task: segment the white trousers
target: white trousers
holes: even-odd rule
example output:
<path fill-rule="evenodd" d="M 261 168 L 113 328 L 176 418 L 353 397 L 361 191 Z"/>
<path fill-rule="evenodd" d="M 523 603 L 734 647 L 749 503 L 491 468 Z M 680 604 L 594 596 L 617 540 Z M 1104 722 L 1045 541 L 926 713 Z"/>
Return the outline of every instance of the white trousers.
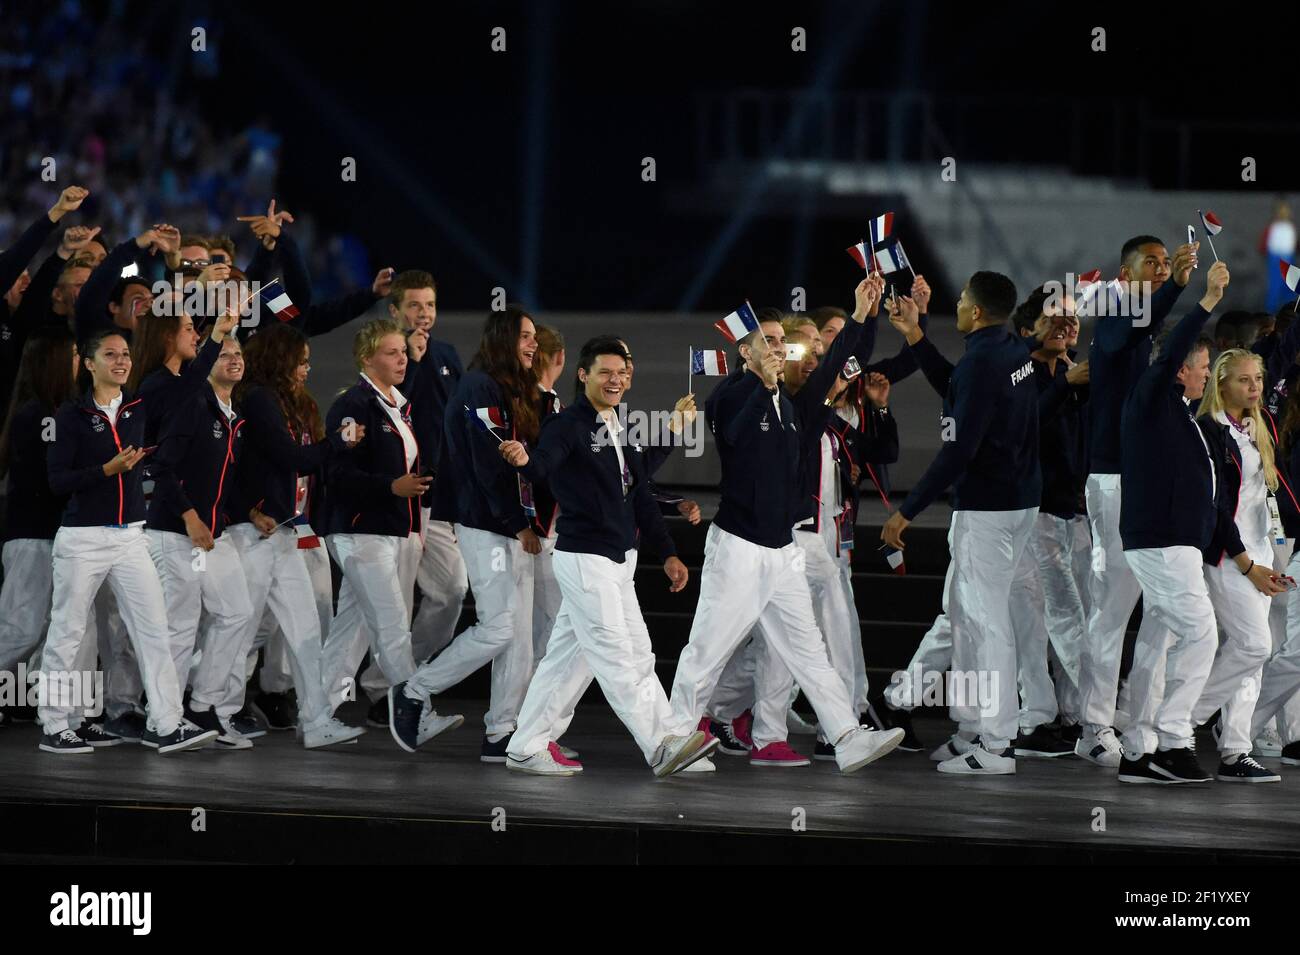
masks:
<path fill-rule="evenodd" d="M 628 729 L 648 763 L 666 734 L 670 713 L 668 698 L 656 675 L 654 653 L 635 592 L 636 550 L 631 550 L 621 565 L 599 555 L 554 552 L 553 570 L 562 595 L 562 603 L 544 655 L 529 686 L 519 715 L 519 725 L 507 750 L 520 759 L 542 751 L 565 730 L 579 699 L 594 675 L 612 709 Z"/>
<path fill-rule="evenodd" d="M 1090 534 L 1087 522 L 1082 516 L 1067 520 L 1039 512 L 1032 543 L 1043 594 L 1049 650 L 1053 664 L 1056 696 L 1060 712 L 1073 723 L 1082 722 L 1079 682 L 1080 656 L 1087 634 L 1087 617 L 1083 592 L 1080 586 L 1080 569 L 1086 574 L 1090 553 Z"/>
<path fill-rule="evenodd" d="M 546 651 L 547 646 L 562 604 L 563 597 L 554 568 L 554 559 L 556 536 L 541 539 L 542 551 L 534 559 L 534 605 L 532 625 L 532 650 L 535 671 Z"/>
<path fill-rule="evenodd" d="M 427 508 L 424 512 L 422 549 L 416 579 L 423 597 L 411 627 L 413 656 L 420 664 L 452 642 L 468 588 L 467 570 L 451 523 L 431 521 Z"/>
<path fill-rule="evenodd" d="M 85 639 L 88 621 L 97 592 L 106 581 L 115 597 L 141 671 L 148 698 L 148 726 L 158 733 L 171 733 L 182 719 L 181 694 L 170 655 L 165 603 L 159 577 L 152 562 L 143 528 L 61 527 L 53 543 L 53 599 L 50 624 L 40 668 L 46 675 L 70 672 Z M 46 734 L 55 734 L 81 722 L 69 700 L 59 699 L 38 708 L 38 718 Z"/>
<path fill-rule="evenodd" d="M 343 573 L 337 611 L 330 625 L 323 655 L 323 668 L 331 709 L 356 696 L 353 681 L 368 645 L 380 670 L 383 688 L 408 680 L 415 671 L 409 627 L 416 569 L 420 556 L 420 537 L 414 533 L 406 537 L 372 534 L 332 534 L 327 540 L 329 550 Z"/>
<path fill-rule="evenodd" d="M 1125 555 L 1119 531 L 1121 499 L 1119 474 L 1093 474 L 1087 478 L 1085 491 L 1091 527 L 1092 557 L 1088 586 L 1090 608 L 1086 633 L 1080 655 L 1079 679 L 1082 719 L 1094 732 L 1113 725 L 1124 638 L 1128 623 L 1142 591 Z"/>
<path fill-rule="evenodd" d="M 1287 607 L 1287 631 L 1284 643 L 1265 664 L 1258 698 L 1255 702 L 1250 738 L 1254 739 L 1261 733 L 1270 720 L 1277 719 L 1279 736 L 1286 744 L 1300 740 L 1300 600 L 1291 599 Z M 1300 552 L 1291 557 L 1285 573 L 1300 580 Z"/>
<path fill-rule="evenodd" d="M 1218 566 L 1204 566 L 1206 585 L 1222 635 L 1208 678 L 1192 714 L 1193 726 L 1203 723 L 1217 710 L 1222 710 L 1222 733 L 1218 749 L 1224 756 L 1248 754 L 1252 748 L 1251 724 L 1256 701 L 1259 695 L 1263 668 L 1272 651 L 1272 638 L 1269 621 L 1271 599 L 1257 589 L 1226 555 Z M 1253 557 L 1257 554 L 1271 556 L 1271 548 L 1251 546 L 1247 552 Z"/>
<path fill-rule="evenodd" d="M 794 677 L 813 706 L 827 739 L 834 742 L 858 725 L 858 717 L 843 678 L 832 665 L 814 614 L 806 576 L 801 570 L 807 559 L 802 548 L 793 542 L 779 549 L 762 547 L 727 532 L 713 524 L 708 531 L 699 598 L 688 644 L 680 656 L 673 687 L 670 734 L 683 735 L 696 728 L 728 659 L 755 624 L 762 623 L 764 637 L 771 650 Z"/>
<path fill-rule="evenodd" d="M 247 675 L 251 675 L 256 666 L 256 651 L 263 648 L 263 662 L 258 678 L 259 689 L 267 693 L 284 693 L 294 687 L 288 651 L 283 632 L 277 624 L 274 614 L 268 606 L 262 615 L 247 665 Z M 322 640 L 327 639 L 334 611 L 333 586 L 329 555 L 323 542 L 320 546 L 309 548 L 298 548 L 298 553 L 305 565 L 312 584 Z M 276 532 L 292 531 L 292 528 L 282 528 Z M 363 646 L 366 638 L 363 634 L 362 639 Z"/>
<path fill-rule="evenodd" d="M 18 664 L 28 659 L 34 650 L 41 645 L 49 625 L 53 583 L 52 540 L 36 539 L 16 539 L 4 543 L 2 557 L 4 576 L 3 586 L 0 590 L 0 671 L 15 672 Z"/>
<path fill-rule="evenodd" d="M 950 560 L 945 575 L 941 599 L 941 612 L 922 639 L 905 670 L 895 672 L 884 694 L 888 706 L 900 710 L 910 710 L 922 704 L 925 684 L 936 679 L 929 674 L 941 674 L 949 668 L 952 658 L 952 633 L 950 613 L 951 595 L 955 564 Z M 953 534 L 954 522 L 950 521 L 948 544 L 951 556 L 953 550 Z"/>
<path fill-rule="evenodd" d="M 244 633 L 252 619 L 252 609 L 239 556 L 227 534 L 217 537 L 211 552 L 195 548 L 187 535 L 149 528 L 146 532 L 151 557 L 157 570 L 166 603 L 170 648 L 179 686 L 183 689 L 188 682 L 197 641 L 200 612 L 206 610 L 208 619 L 197 676 L 208 671 L 201 696 L 197 678 L 193 700 L 205 709 L 215 705 L 237 664 L 242 675 L 242 660 L 238 655 Z"/>
<path fill-rule="evenodd" d="M 1012 623 L 1014 581 L 1034 567 L 1030 543 L 1038 508 L 1008 511 L 954 511 L 951 525 L 953 577 L 949 596 L 952 633 L 954 685 L 964 689 L 950 700 L 950 714 L 963 731 L 978 733 L 987 749 L 996 750 L 1009 746 L 1018 728 L 1016 639 Z"/>
<path fill-rule="evenodd" d="M 420 698 L 444 692 L 487 663 L 492 662 L 491 703 L 484 720 L 488 737 L 499 737 L 515 730 L 518 715 L 532 672 L 532 624 L 534 589 L 534 561 L 517 539 L 456 524 L 455 531 L 475 600 L 478 622 L 455 638 L 441 654 L 418 668 L 405 690 L 410 698 Z"/>
<path fill-rule="evenodd" d="M 246 659 L 265 611 L 269 607 L 284 635 L 294 686 L 297 693 L 300 725 L 306 730 L 313 729 L 328 721 L 330 715 L 323 682 L 321 630 L 312 581 L 297 545 L 296 534 L 283 527 L 264 539 L 251 523 L 241 523 L 228 528 L 223 536 L 230 536 L 239 555 L 247 586 L 252 612 L 235 659 Z M 243 671 L 230 674 L 222 701 L 215 707 L 219 716 L 229 718 L 243 706 L 245 683 Z"/>
<path fill-rule="evenodd" d="M 865 695 L 866 678 L 861 643 L 861 631 L 850 583 L 846 593 L 839 561 L 829 552 L 825 539 L 819 534 L 796 531 L 793 538 L 804 554 L 803 563 L 816 623 L 823 637 L 830 662 L 841 678 L 858 714 L 863 710 L 858 701 Z M 755 649 L 753 723 L 751 733 L 756 749 L 788 737 L 786 715 L 795 687 L 794 678 L 771 647 L 773 641 L 760 617 L 757 628 L 759 639 L 752 644 Z"/>
<path fill-rule="evenodd" d="M 1216 619 L 1202 570 L 1202 552 L 1191 546 L 1126 550 L 1124 555 L 1140 585 L 1144 603 L 1143 623 L 1140 627 L 1129 677 L 1130 722 L 1121 742 L 1129 759 L 1161 749 L 1189 747 L 1193 740 L 1192 712 L 1207 682 L 1216 649 Z"/>

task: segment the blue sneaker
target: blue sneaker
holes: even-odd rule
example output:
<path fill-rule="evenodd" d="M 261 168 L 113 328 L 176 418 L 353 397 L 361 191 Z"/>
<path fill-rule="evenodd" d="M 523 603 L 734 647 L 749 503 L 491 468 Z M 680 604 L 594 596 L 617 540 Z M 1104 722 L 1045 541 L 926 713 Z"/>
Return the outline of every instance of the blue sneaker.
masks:
<path fill-rule="evenodd" d="M 390 719 L 389 724 L 391 734 L 399 746 L 407 752 L 416 753 L 419 743 L 419 728 L 420 718 L 424 705 L 423 701 L 410 699 L 404 692 L 406 681 L 389 688 L 388 699 Z"/>
<path fill-rule="evenodd" d="M 128 743 L 141 743 L 147 729 L 146 721 L 144 716 L 134 711 L 129 711 L 119 716 L 107 719 L 103 722 L 104 730 Z"/>
<path fill-rule="evenodd" d="M 492 742 L 485 737 L 481 746 L 480 761 L 486 763 L 492 763 L 503 764 L 507 762 L 507 749 L 513 735 L 512 732 L 496 742 Z"/>

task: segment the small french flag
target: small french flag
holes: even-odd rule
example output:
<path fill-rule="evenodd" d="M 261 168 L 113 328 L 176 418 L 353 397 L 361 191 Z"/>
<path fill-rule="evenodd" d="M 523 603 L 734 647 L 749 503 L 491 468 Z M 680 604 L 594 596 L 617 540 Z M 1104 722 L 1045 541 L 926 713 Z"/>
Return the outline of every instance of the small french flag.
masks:
<path fill-rule="evenodd" d="M 734 343 L 759 327 L 758 321 L 750 304 L 747 300 L 741 307 L 716 323 L 714 327 L 718 329 L 730 342 Z"/>
<path fill-rule="evenodd" d="M 494 428 L 505 428 L 505 420 L 499 408 L 493 407 L 484 407 L 476 409 L 476 416 L 480 426 L 486 430 L 490 430 Z"/>
<path fill-rule="evenodd" d="M 1283 260 L 1279 264 L 1282 277 L 1284 282 L 1291 291 L 1296 292 L 1300 295 L 1300 267 Z"/>
<path fill-rule="evenodd" d="M 286 293 L 278 279 L 275 279 L 259 288 L 259 293 L 262 304 L 271 310 L 279 321 L 289 321 L 299 316 L 299 311 Z"/>
<path fill-rule="evenodd" d="M 1088 272 L 1084 273 L 1078 275 L 1077 283 L 1077 287 L 1083 287 L 1101 281 L 1102 274 L 1100 269 L 1095 269 Z"/>
<path fill-rule="evenodd" d="M 869 272 L 871 267 L 868 264 L 869 258 L 866 243 L 860 240 L 856 245 L 849 247 L 846 251 L 860 267 Z"/>
<path fill-rule="evenodd" d="M 910 264 L 898 240 L 893 240 L 875 251 L 875 261 L 881 272 L 887 274 L 910 268 Z"/>
<path fill-rule="evenodd" d="M 729 373 L 725 353 L 720 350 L 699 349 L 692 347 L 691 352 L 691 375 L 725 376 Z"/>
<path fill-rule="evenodd" d="M 883 545 L 882 550 L 885 558 L 889 566 L 896 574 L 905 575 L 906 571 L 903 552 L 889 545 Z"/>
<path fill-rule="evenodd" d="M 1210 236 L 1217 235 L 1221 232 L 1223 227 L 1221 222 L 1215 214 L 1211 211 L 1202 212 L 1198 210 L 1204 229 Z"/>
<path fill-rule="evenodd" d="M 891 211 L 875 218 L 870 221 L 870 238 L 872 246 L 878 246 L 891 235 L 894 215 Z"/>

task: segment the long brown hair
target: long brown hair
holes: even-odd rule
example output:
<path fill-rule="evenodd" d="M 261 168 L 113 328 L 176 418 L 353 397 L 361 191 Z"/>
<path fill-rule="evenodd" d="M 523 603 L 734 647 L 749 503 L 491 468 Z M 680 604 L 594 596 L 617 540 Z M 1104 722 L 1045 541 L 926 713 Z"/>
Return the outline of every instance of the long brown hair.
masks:
<path fill-rule="evenodd" d="M 490 313 L 485 324 L 478 351 L 469 365 L 470 369 L 484 372 L 496 381 L 510 407 L 511 420 L 520 439 L 532 443 L 536 441 L 540 426 L 536 398 L 538 391 L 537 376 L 534 369 L 524 369 L 518 358 L 519 338 L 523 318 L 533 319 L 523 306 L 511 303 L 503 311 Z"/>
<path fill-rule="evenodd" d="M 52 414 L 75 394 L 75 377 L 72 366 L 75 339 L 71 331 L 62 326 L 52 325 L 38 328 L 31 333 L 24 347 L 14 389 L 0 438 L 0 478 L 7 474 L 9 465 L 12 423 L 15 413 L 21 406 L 34 399 L 38 401 L 43 409 Z"/>
<path fill-rule="evenodd" d="M 182 326 L 182 320 L 179 314 L 156 315 L 151 313 L 138 322 L 131 340 L 132 368 L 125 389 L 132 394 L 138 393 L 142 381 L 156 370 L 164 366 L 170 350 L 174 348 Z"/>
<path fill-rule="evenodd" d="M 304 334 L 291 326 L 276 323 L 254 334 L 244 347 L 245 375 L 232 392 L 234 401 L 239 404 L 254 386 L 267 387 L 274 395 L 287 424 L 295 435 L 310 433 L 314 442 L 324 438 L 324 428 L 318 405 L 306 388 L 299 388 L 296 381 L 296 373 L 307 352 L 308 340 Z"/>

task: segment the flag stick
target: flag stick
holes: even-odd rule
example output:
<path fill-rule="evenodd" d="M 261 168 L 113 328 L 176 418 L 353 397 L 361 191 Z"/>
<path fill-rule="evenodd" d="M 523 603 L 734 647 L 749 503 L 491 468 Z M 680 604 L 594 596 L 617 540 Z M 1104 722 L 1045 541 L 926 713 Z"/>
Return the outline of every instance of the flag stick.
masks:
<path fill-rule="evenodd" d="M 688 394 L 693 394 L 693 377 L 692 370 L 693 348 L 692 346 L 688 346 Z"/>
<path fill-rule="evenodd" d="M 1216 264 L 1219 260 L 1217 255 L 1212 238 L 1207 231 L 1206 236 L 1209 243 L 1216 262 Z"/>

